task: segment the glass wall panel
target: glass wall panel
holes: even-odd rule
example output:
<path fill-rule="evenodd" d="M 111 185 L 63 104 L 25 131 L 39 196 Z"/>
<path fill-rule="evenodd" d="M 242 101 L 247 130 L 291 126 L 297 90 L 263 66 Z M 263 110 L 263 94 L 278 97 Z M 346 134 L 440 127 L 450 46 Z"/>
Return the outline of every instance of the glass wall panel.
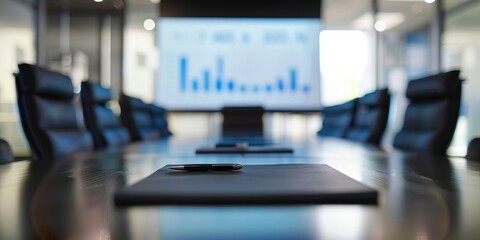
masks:
<path fill-rule="evenodd" d="M 324 30 L 320 35 L 320 54 L 321 64 L 320 62 L 322 77 L 321 81 L 322 91 L 321 96 L 323 105 L 327 106 L 341 103 L 360 96 L 364 93 L 375 90 L 375 79 L 373 75 L 372 66 L 373 52 L 369 43 L 372 39 L 368 32 L 357 30 Z"/>
<path fill-rule="evenodd" d="M 389 122 L 384 140 L 384 144 L 388 146 L 391 144 L 395 135 L 400 129 L 403 123 L 403 117 L 407 103 L 405 97 L 405 92 L 408 81 L 420 77 L 425 76 L 435 71 L 437 60 L 433 51 L 436 39 L 434 32 L 433 22 L 437 2 L 428 3 L 423 0 L 414 1 L 392 0 L 378 0 L 379 6 L 378 12 L 375 23 L 375 28 L 379 35 L 378 50 L 379 48 L 379 85 L 388 87 L 392 95 L 391 107 L 389 118 Z"/>
<path fill-rule="evenodd" d="M 375 89 L 376 85 L 374 61 L 375 57 L 375 40 L 373 30 L 373 20 L 371 0 L 329 0 L 324 2 L 323 11 L 324 30 L 320 33 L 320 58 L 321 80 L 321 89 L 322 105 L 327 106 L 341 103 L 360 96 Z"/>
<path fill-rule="evenodd" d="M 472 0 L 443 0 L 444 2 L 445 9 L 447 10 L 447 11 L 452 9 L 463 4 L 464 3 L 471 1 Z"/>
<path fill-rule="evenodd" d="M 126 94 L 141 98 L 147 102 L 152 102 L 154 98 L 155 80 L 156 72 L 158 67 L 157 65 L 158 53 L 156 43 L 156 34 L 157 28 L 155 24 L 159 15 L 158 10 L 158 5 L 160 1 L 155 2 L 134 0 L 126 7 L 126 20 L 124 34 L 124 78 L 123 87 Z M 153 27 L 147 30 L 143 23 L 148 20 L 153 21 Z"/>
<path fill-rule="evenodd" d="M 47 0 L 47 6 L 45 47 L 46 51 L 46 66 L 53 70 L 58 71 L 70 76 L 77 91 L 79 91 L 81 81 L 89 80 L 95 82 L 101 83 L 104 87 L 110 87 L 116 95 L 119 91 L 119 86 L 121 81 L 122 65 L 122 58 L 120 57 L 122 53 L 122 37 L 124 2 L 120 0 L 99 2 L 89 1 L 82 2 L 70 1 L 59 1 Z"/>
<path fill-rule="evenodd" d="M 469 1 L 471 2 L 463 6 L 459 3 L 456 10 L 447 11 L 445 31 L 443 35 L 443 45 L 442 52 L 444 61 L 442 68 L 445 70 L 460 69 L 462 77 L 466 80 L 463 87 L 463 104 L 455 141 L 452 150 L 454 154 L 460 155 L 465 153 L 467 144 L 470 139 L 480 136 L 480 93 L 479 95 L 480 84 L 480 2 L 476 1 Z M 448 3 L 453 1 L 446 1 Z"/>
<path fill-rule="evenodd" d="M 15 80 L 12 74 L 18 71 L 17 63 L 32 62 L 35 60 L 34 40 L 35 35 L 34 26 L 34 12 L 33 7 L 29 4 L 24 2 L 9 0 L 0 0 L 0 51 L 1 55 L 0 60 L 0 137 L 9 142 L 13 149 L 16 155 L 29 155 L 29 148 L 24 137 L 23 131 L 21 128 L 17 108 L 15 89 Z"/>

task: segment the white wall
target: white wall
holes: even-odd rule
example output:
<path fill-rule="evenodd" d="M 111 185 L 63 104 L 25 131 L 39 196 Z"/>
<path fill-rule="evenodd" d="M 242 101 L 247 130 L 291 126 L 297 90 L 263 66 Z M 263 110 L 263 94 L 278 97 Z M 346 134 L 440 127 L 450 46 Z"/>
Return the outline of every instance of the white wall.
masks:
<path fill-rule="evenodd" d="M 480 65 L 480 24 L 478 29 L 472 29 L 459 31 L 451 30 L 446 32 L 444 36 L 444 41 L 443 54 L 445 59 L 443 68 L 446 70 L 453 69 L 460 69 L 462 78 L 466 80 L 463 86 L 463 93 L 465 116 L 459 124 L 464 124 L 463 129 L 457 127 L 457 138 L 463 138 L 464 144 L 471 139 L 480 136 Z"/>
<path fill-rule="evenodd" d="M 12 74 L 18 71 L 17 63 L 24 62 L 32 63 L 35 60 L 33 15 L 32 11 L 28 5 L 23 4 L 10 0 L 0 0 L 0 81 L 0 137 L 9 142 L 13 149 L 15 154 L 25 155 L 29 153 L 29 148 L 23 134 L 21 127 L 17 109 L 15 87 L 15 80 Z"/>
<path fill-rule="evenodd" d="M 156 20 L 157 16 L 158 7 L 153 4 L 147 8 L 142 5 L 138 7 L 132 3 L 126 11 L 126 21 L 124 33 L 124 78 L 123 89 L 126 94 L 141 98 L 147 102 L 152 102 L 154 98 L 155 81 L 156 71 L 158 68 L 157 64 L 158 54 L 155 42 L 156 29 L 153 31 L 148 31 L 144 29 L 143 24 L 144 20 L 148 18 Z"/>

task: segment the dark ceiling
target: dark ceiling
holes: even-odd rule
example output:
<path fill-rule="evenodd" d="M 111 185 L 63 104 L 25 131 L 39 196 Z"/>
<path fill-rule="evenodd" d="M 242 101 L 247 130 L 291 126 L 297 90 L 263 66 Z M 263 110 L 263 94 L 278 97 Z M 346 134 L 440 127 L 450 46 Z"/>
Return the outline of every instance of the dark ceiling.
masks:
<path fill-rule="evenodd" d="M 47 0 L 47 7 L 49 11 L 59 11 L 82 12 L 108 12 L 121 11 L 125 6 L 125 0 L 104 0 L 101 2 L 96 2 L 93 0 Z"/>
<path fill-rule="evenodd" d="M 321 10 L 321 0 L 298 0 L 294 1 L 288 0 L 193 0 L 160 0 L 158 5 L 161 15 L 165 17 L 287 17 L 292 17 L 296 18 L 300 17 L 315 18 L 319 18 Z M 48 11 L 53 12 L 63 12 L 61 11 L 88 13 L 120 12 L 125 9 L 127 3 L 129 7 L 138 8 L 142 6 L 154 7 L 153 1 L 149 0 L 103 0 L 99 3 L 94 0 L 46 0 Z"/>
<path fill-rule="evenodd" d="M 160 3 L 160 16 L 169 17 L 258 17 L 262 18 L 266 17 L 293 18 L 319 18 L 321 11 L 321 0 L 256 0 L 210 0 L 206 1 L 196 0 L 162 0 Z"/>

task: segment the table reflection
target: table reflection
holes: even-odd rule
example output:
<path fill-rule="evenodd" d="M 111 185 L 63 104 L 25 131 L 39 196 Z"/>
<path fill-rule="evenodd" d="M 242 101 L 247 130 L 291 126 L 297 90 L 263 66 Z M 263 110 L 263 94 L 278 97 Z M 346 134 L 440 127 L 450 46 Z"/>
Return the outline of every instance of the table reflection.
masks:
<path fill-rule="evenodd" d="M 76 155 L 68 159 L 49 163 L 31 162 L 18 162 L 0 166 L 0 231 L 3 239 L 317 239 L 475 239 L 480 232 L 477 224 L 480 220 L 480 211 L 477 205 L 480 198 L 480 168 L 478 163 L 461 159 L 398 153 L 386 154 L 357 146 L 350 152 L 351 143 L 331 142 L 324 140 L 311 144 L 313 155 L 308 155 L 306 150 L 295 156 L 244 156 L 238 155 L 193 157 L 187 152 L 186 157 L 177 155 L 182 147 L 181 142 L 170 142 L 168 149 L 176 149 L 171 157 L 166 153 L 156 154 L 163 142 L 134 146 L 121 150 L 112 150 Z M 116 207 L 112 201 L 115 190 L 135 183 L 167 164 L 190 163 L 197 161 L 205 163 L 225 162 L 226 156 L 229 161 L 243 164 L 318 163 L 327 164 L 347 175 L 380 191 L 379 205 L 312 205 L 272 206 L 170 206 L 148 207 Z M 342 154 L 329 158 L 332 149 L 325 146 L 342 149 Z"/>

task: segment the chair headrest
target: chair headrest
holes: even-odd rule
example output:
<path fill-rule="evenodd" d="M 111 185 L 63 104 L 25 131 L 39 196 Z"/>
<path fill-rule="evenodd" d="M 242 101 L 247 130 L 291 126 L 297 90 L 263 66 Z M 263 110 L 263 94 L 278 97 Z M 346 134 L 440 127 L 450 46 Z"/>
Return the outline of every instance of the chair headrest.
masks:
<path fill-rule="evenodd" d="M 111 101 L 112 97 L 111 91 L 110 90 L 105 88 L 98 84 L 91 84 L 92 88 L 92 93 L 94 101 L 99 104 L 103 104 L 107 102 Z"/>
<path fill-rule="evenodd" d="M 264 114 L 265 111 L 263 107 L 259 106 L 226 106 L 221 109 L 221 113 L 224 114 Z"/>
<path fill-rule="evenodd" d="M 150 104 L 151 109 L 155 114 L 160 115 L 164 115 L 166 111 L 166 109 L 162 107 L 152 104 Z"/>
<path fill-rule="evenodd" d="M 323 112 L 334 113 L 340 113 L 354 111 L 355 108 L 358 101 L 358 99 L 356 98 L 354 99 L 341 104 L 332 106 L 325 107 L 323 110 Z"/>
<path fill-rule="evenodd" d="M 23 63 L 18 65 L 19 69 L 19 88 L 22 92 L 38 94 L 38 95 L 56 98 L 69 99 L 74 98 L 74 90 L 73 85 L 71 79 L 67 76 L 60 73 L 55 72 L 33 65 Z"/>
<path fill-rule="evenodd" d="M 14 156 L 11 148 L 7 141 L 0 139 L 0 164 L 2 163 L 6 163 L 13 162 L 14 160 Z"/>
<path fill-rule="evenodd" d="M 138 98 L 122 94 L 120 98 L 122 102 L 122 100 L 129 103 L 129 104 L 132 109 L 133 110 L 137 109 L 138 110 L 145 110 L 150 111 L 151 107 L 146 103 L 142 100 Z"/>
<path fill-rule="evenodd" d="M 375 107 L 383 105 L 387 103 L 386 101 L 388 101 L 390 96 L 389 97 L 388 89 L 380 89 L 365 95 L 359 99 L 359 104 L 364 106 L 371 107 Z"/>
<path fill-rule="evenodd" d="M 426 100 L 444 98 L 459 97 L 459 92 L 455 91 L 461 83 L 459 76 L 461 72 L 458 70 L 441 73 L 410 81 L 407 87 L 406 93 L 406 97 L 412 100 Z"/>

